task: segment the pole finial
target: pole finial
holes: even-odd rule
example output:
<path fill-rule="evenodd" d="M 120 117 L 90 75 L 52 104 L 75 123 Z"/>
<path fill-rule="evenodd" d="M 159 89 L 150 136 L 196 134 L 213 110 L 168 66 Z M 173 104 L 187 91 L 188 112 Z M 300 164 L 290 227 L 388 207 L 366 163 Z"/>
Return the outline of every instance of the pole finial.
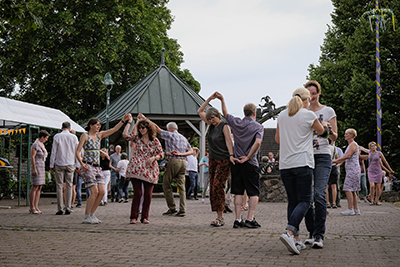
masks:
<path fill-rule="evenodd" d="M 162 51 L 161 60 L 161 65 L 165 65 L 164 53 L 165 49 L 164 47 L 160 50 Z"/>

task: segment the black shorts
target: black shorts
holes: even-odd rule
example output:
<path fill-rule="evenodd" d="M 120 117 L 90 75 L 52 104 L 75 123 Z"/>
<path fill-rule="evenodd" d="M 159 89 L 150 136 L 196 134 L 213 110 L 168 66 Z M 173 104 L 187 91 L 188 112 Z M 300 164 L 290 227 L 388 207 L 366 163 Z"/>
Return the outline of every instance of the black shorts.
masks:
<path fill-rule="evenodd" d="M 260 196 L 260 176 L 258 171 L 258 167 L 245 162 L 244 164 L 236 163 L 235 165 L 231 165 L 231 193 L 237 195 L 244 195 L 244 189 L 249 197 L 256 196 Z"/>
<path fill-rule="evenodd" d="M 338 173 L 337 166 L 335 165 L 333 165 L 331 170 L 328 182 L 328 185 L 337 184 L 338 180 Z"/>

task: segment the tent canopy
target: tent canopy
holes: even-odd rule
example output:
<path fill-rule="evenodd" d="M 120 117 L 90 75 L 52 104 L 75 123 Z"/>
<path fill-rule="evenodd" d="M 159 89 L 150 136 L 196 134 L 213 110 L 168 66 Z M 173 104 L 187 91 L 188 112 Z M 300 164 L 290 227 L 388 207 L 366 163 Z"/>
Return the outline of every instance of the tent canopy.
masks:
<path fill-rule="evenodd" d="M 78 124 L 72 120 L 65 114 L 59 110 L 42 106 L 29 103 L 6 98 L 0 96 L 0 128 L 16 128 L 20 127 L 24 125 L 32 125 L 36 126 L 56 129 L 60 129 L 63 122 L 69 121 L 71 125 L 71 129 L 77 132 L 85 132 L 85 130 Z"/>

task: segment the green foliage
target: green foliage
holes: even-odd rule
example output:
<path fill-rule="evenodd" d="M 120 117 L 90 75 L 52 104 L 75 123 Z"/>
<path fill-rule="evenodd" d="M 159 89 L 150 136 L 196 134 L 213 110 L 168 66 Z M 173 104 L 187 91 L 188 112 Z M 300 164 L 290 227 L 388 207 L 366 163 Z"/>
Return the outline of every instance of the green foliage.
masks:
<path fill-rule="evenodd" d="M 46 1 L 36 1 L 36 15 L 42 19 L 43 27 L 35 29 L 4 23 L 5 31 L 1 32 L 0 43 L 0 96 L 10 96 L 18 84 L 17 99 L 60 109 L 74 120 L 81 122 L 99 112 L 106 104 L 106 89 L 102 83 L 105 72 L 110 72 L 115 83 L 111 95 L 111 100 L 116 98 L 160 64 L 161 48 L 165 47 L 166 51 L 165 64 L 196 90 L 200 90 L 200 85 L 187 70 L 179 70 L 184 58 L 177 40 L 167 37 L 167 31 L 171 26 L 173 18 L 166 6 L 167 0 L 140 0 Z"/>
<path fill-rule="evenodd" d="M 322 53 L 319 60 L 319 65 L 309 65 L 309 79 L 320 81 L 322 88 L 321 102 L 335 109 L 337 115 L 339 134 L 338 145 L 341 147 L 348 146 L 343 137 L 344 131 L 348 128 L 355 128 L 358 133 L 356 140 L 359 144 L 366 147 L 369 141 L 377 140 L 376 112 L 375 53 L 375 31 L 371 31 L 369 21 L 360 17 L 364 12 L 375 8 L 375 1 L 333 0 L 334 11 L 332 15 L 333 26 L 329 27 L 321 49 Z M 381 100 L 383 113 L 382 120 L 382 150 L 394 170 L 400 171 L 400 144 L 399 131 L 400 121 L 399 117 L 400 89 L 400 46 L 400 31 L 393 31 L 392 23 L 386 23 L 386 30 L 380 29 L 381 84 L 382 90 Z M 400 1 L 379 1 L 380 8 L 391 8 L 396 15 L 400 17 Z M 396 19 L 396 28 L 400 26 Z"/>

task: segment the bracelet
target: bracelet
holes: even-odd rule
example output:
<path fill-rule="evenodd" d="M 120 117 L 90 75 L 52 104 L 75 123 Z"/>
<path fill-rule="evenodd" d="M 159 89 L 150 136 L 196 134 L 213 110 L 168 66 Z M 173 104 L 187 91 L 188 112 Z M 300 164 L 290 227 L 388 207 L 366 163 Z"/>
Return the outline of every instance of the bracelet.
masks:
<path fill-rule="evenodd" d="M 125 123 L 125 121 L 121 120 L 120 123 L 121 121 L 124 125 Z"/>
<path fill-rule="evenodd" d="M 234 157 L 234 154 L 230 154 L 230 158 L 231 156 Z"/>
<path fill-rule="evenodd" d="M 128 124 L 131 124 L 133 122 L 129 122 L 128 120 Z"/>

